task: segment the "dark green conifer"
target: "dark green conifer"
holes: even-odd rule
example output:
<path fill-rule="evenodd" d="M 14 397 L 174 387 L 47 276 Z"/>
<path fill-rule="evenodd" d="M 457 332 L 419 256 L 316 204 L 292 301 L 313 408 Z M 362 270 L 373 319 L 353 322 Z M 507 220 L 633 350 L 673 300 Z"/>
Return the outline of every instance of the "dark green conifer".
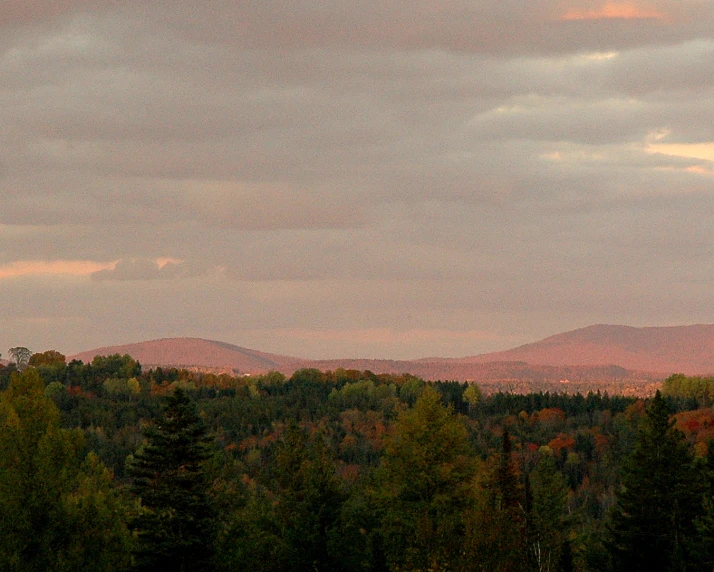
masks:
<path fill-rule="evenodd" d="M 194 404 L 183 390 L 178 388 L 166 400 L 164 409 L 158 418 L 145 429 L 146 445 L 136 455 L 130 472 L 134 479 L 134 492 L 141 497 L 142 512 L 133 525 L 138 534 L 140 548 L 136 556 L 138 570 L 151 570 L 198 571 L 211 569 L 214 517 L 204 462 L 211 456 L 211 440 Z"/>
<path fill-rule="evenodd" d="M 681 432 L 675 429 L 668 406 L 658 391 L 641 423 L 635 449 L 623 468 L 622 489 L 618 495 L 618 504 L 613 517 L 611 550 L 615 569 L 630 572 L 681 571 L 697 569 L 691 550 L 696 537 L 695 520 L 702 511 L 702 480 Z"/>
<path fill-rule="evenodd" d="M 524 572 L 528 570 L 529 558 L 527 543 L 526 515 L 528 506 L 533 502 L 529 483 L 527 492 L 521 485 L 519 468 L 512 454 L 512 443 L 508 429 L 504 427 L 501 453 L 491 459 L 492 466 L 491 473 L 484 484 L 483 496 L 478 499 L 476 509 L 468 520 L 466 526 L 465 559 L 470 569 L 491 572 Z"/>
<path fill-rule="evenodd" d="M 520 481 L 518 469 L 512 456 L 512 444 L 508 428 L 504 428 L 502 440 L 502 450 L 498 460 L 498 464 L 495 475 L 494 490 L 494 508 L 511 513 L 515 521 L 522 521 L 524 515 L 523 504 L 524 498 Z"/>

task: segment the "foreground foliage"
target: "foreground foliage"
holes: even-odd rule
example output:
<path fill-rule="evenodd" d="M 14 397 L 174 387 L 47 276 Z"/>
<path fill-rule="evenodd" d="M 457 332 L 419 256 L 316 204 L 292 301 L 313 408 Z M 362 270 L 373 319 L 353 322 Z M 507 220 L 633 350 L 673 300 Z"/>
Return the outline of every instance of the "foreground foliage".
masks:
<path fill-rule="evenodd" d="M 44 387 L 36 371 L 31 368 L 14 376 L 9 388 L 0 398 L 0 535 L 0 568 L 7 570 L 30 571 L 116 570 L 128 565 L 132 542 L 127 527 L 130 507 L 120 490 L 112 485 L 110 473 L 93 452 L 85 454 L 84 433 L 79 429 L 60 429 L 60 414 L 54 403 L 44 396 Z"/>
<path fill-rule="evenodd" d="M 703 570 L 714 564 L 714 446 L 714 417 L 705 383 L 677 376 L 651 401 L 609 395 L 513 394 L 482 395 L 476 386 L 453 382 L 427 382 L 409 375 L 375 375 L 370 372 L 301 370 L 288 379 L 276 372 L 262 376 L 238 377 L 165 369 L 145 371 L 129 356 L 111 356 L 66 364 L 62 355 L 52 351 L 31 355 L 20 367 L 0 367 L 0 553 L 0 570 L 87 570 L 440 571 Z"/>

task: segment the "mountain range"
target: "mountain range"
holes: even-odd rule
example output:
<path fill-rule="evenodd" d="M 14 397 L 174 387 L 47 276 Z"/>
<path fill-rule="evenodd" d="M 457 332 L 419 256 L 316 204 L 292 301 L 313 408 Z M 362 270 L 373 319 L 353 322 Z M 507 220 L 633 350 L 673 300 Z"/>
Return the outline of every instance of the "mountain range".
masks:
<path fill-rule="evenodd" d="M 673 373 L 704 375 L 714 373 L 714 325 L 696 325 L 659 327 L 635 327 L 616 325 L 595 325 L 551 336 L 539 341 L 508 350 L 460 358 L 425 358 L 412 360 L 362 359 L 312 360 L 257 351 L 222 342 L 195 338 L 168 338 L 90 350 L 68 357 L 88 362 L 96 355 L 129 354 L 147 367 L 166 366 L 254 374 L 275 370 L 288 375 L 300 368 L 310 367 L 322 370 L 348 369 L 369 370 L 375 373 L 408 373 L 428 379 L 447 379 L 463 381 L 529 383 L 573 383 L 642 381 L 647 382 L 660 381 Z"/>

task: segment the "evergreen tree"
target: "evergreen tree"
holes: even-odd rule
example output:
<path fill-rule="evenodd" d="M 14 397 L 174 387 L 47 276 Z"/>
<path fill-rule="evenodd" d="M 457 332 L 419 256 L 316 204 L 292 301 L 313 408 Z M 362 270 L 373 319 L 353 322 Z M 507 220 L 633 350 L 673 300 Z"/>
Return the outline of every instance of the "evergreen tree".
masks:
<path fill-rule="evenodd" d="M 559 565 L 559 572 L 575 572 L 575 565 L 573 557 L 572 547 L 569 540 L 565 540 L 562 546 Z"/>
<path fill-rule="evenodd" d="M 514 520 L 523 520 L 523 503 L 524 499 L 519 477 L 519 472 L 512 454 L 512 442 L 508 428 L 503 428 L 502 447 L 492 485 L 492 500 L 494 509 L 510 513 Z"/>
<path fill-rule="evenodd" d="M 512 454 L 512 445 L 509 430 L 504 428 L 502 439 L 501 452 L 490 460 L 491 469 L 482 488 L 476 509 L 467 521 L 467 531 L 465 547 L 466 558 L 470 565 L 470 569 L 488 572 L 511 572 L 527 570 L 529 561 L 529 555 L 526 544 L 526 517 L 528 506 L 532 504 L 532 495 L 529 487 L 525 492 L 520 482 L 520 472 Z"/>
<path fill-rule="evenodd" d="M 612 523 L 611 551 L 615 570 L 632 572 L 681 571 L 697 569 L 692 552 L 692 546 L 696 538 L 695 521 L 702 511 L 703 482 L 682 433 L 675 429 L 674 422 L 669 420 L 670 410 L 658 390 L 641 423 L 635 448 L 623 468 L 622 485 Z"/>
<path fill-rule="evenodd" d="M 714 569 L 714 440 L 707 441 L 707 455 L 704 465 L 704 486 L 703 513 L 696 523 L 697 530 L 699 534 L 699 540 L 697 544 L 697 556 L 702 569 L 706 568 L 708 570 Z"/>
<path fill-rule="evenodd" d="M 146 445 L 137 452 L 130 473 L 134 480 L 134 492 L 141 497 L 142 511 L 132 525 L 138 533 L 139 547 L 136 557 L 138 570 L 173 570 L 182 572 L 206 570 L 211 568 L 214 525 L 214 512 L 210 496 L 205 464 L 211 455 L 211 440 L 194 404 L 182 389 L 177 388 L 166 400 L 164 409 L 157 419 L 145 428 Z"/>

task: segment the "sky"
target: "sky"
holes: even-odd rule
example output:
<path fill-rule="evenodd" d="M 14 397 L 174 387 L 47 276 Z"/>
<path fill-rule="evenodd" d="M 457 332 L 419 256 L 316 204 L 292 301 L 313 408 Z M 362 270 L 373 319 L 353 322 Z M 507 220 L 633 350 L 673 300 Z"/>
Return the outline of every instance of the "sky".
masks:
<path fill-rule="evenodd" d="M 549 0 L 259 0 L 0 0 L 0 353 L 17 345 L 69 354 L 102 346 L 175 336 L 215 339 L 250 348 L 307 358 L 354 357 L 404 359 L 429 356 L 458 357 L 505 349 L 594 323 L 645 326 L 714 323 L 714 0 L 573 1 Z"/>

